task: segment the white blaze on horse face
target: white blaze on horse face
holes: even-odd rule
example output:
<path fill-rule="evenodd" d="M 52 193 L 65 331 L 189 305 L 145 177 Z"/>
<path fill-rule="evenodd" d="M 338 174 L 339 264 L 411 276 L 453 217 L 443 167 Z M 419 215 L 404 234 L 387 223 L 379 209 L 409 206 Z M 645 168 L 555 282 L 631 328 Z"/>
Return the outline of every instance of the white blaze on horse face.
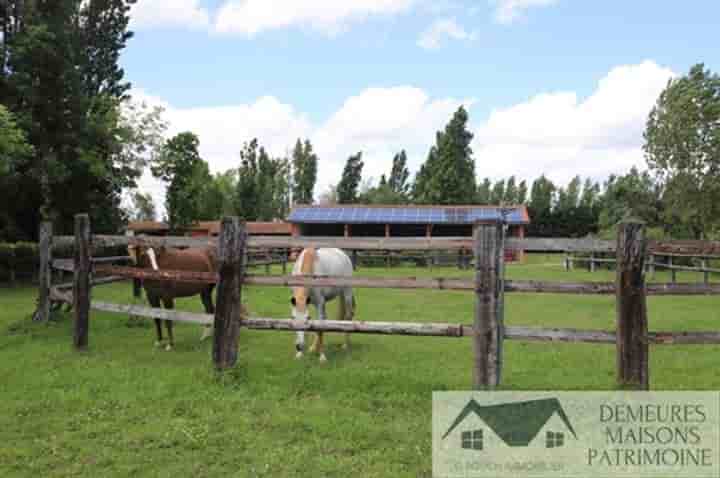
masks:
<path fill-rule="evenodd" d="M 137 247 L 132 245 L 128 245 L 128 254 L 134 266 L 138 264 L 137 251 Z"/>
<path fill-rule="evenodd" d="M 150 260 L 153 270 L 157 271 L 159 269 L 157 264 L 156 257 L 154 250 L 152 248 L 148 248 L 147 250 L 147 254 Z"/>

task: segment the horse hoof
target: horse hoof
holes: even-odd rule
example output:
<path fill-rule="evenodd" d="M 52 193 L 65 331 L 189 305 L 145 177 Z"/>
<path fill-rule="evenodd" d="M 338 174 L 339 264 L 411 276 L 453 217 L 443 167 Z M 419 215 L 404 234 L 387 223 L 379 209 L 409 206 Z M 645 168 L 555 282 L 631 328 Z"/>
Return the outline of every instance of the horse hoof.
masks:
<path fill-rule="evenodd" d="M 167 351 L 171 351 L 173 350 L 173 346 L 169 344 L 168 343 L 165 347 L 166 352 Z"/>
<path fill-rule="evenodd" d="M 327 359 L 325 355 L 323 354 L 321 354 L 319 358 L 319 361 L 323 363 L 327 362 Z"/>
<path fill-rule="evenodd" d="M 155 345 L 156 348 L 159 348 L 163 346 L 162 341 L 156 341 L 154 345 Z"/>
<path fill-rule="evenodd" d="M 296 359 L 301 359 L 303 356 L 303 352 L 299 351 L 298 351 L 295 356 Z"/>
<path fill-rule="evenodd" d="M 345 343 L 346 344 L 342 344 L 341 347 L 342 350 L 349 350 L 350 348 L 349 344 Z"/>

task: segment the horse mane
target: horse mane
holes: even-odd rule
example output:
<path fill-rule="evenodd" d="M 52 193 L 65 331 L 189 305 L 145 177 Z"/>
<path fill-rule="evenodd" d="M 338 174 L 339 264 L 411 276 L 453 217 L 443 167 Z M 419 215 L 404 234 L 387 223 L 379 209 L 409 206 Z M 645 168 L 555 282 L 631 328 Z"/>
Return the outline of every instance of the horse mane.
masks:
<path fill-rule="evenodd" d="M 308 275 L 312 275 L 317 255 L 316 254 L 316 250 L 313 248 L 306 248 L 301 255 L 302 259 L 301 270 L 302 273 Z"/>

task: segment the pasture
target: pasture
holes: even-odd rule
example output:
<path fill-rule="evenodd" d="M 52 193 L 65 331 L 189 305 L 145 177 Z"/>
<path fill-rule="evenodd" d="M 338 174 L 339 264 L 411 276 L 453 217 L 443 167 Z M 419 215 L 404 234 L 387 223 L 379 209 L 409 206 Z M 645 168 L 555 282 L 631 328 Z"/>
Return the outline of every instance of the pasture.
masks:
<path fill-rule="evenodd" d="M 326 335 L 328 364 L 320 364 L 314 354 L 296 362 L 292 333 L 241 330 L 239 368 L 218 378 L 210 367 L 210 342 L 199 343 L 200 326 L 176 324 L 176 349 L 171 353 L 153 347 L 154 333 L 151 323 L 129 324 L 126 316 L 91 312 L 90 351 L 78 354 L 71 347 L 72 326 L 69 314 L 46 326 L 28 322 L 36 295 L 36 288 L 0 289 L 0 405 L 0 476 L 195 476 L 363 476 L 430 476 L 431 391 L 469 388 L 472 379 L 470 339 L 353 335 L 351 352 L 339 349 L 344 340 L 338 333 Z M 606 345 L 506 342 L 503 389 L 544 390 L 602 390 L 615 388 L 615 347 Z M 474 296 L 468 292 L 360 289 L 357 295 L 359 320 L 472 323 Z M 578 296 L 543 294 L 507 294 L 505 318 L 507 325 L 614 330 L 615 296 Z M 711 390 L 720 388 L 720 346 L 652 346 L 650 388 L 668 390 Z M 717 330 L 720 317 L 717 297 L 648 297 L 650 330 Z M 508 265 L 506 278 L 566 281 L 605 281 L 614 279 L 614 272 L 563 271 L 560 256 L 531 255 L 525 265 Z M 289 290 L 281 288 L 245 286 L 242 298 L 253 314 L 265 317 L 289 317 Z M 472 272 L 449 269 L 359 269 L 357 276 L 469 276 Z M 94 288 L 93 298 L 128 303 L 131 295 L 129 283 Z M 178 300 L 178 309 L 202 312 L 199 298 Z M 678 282 L 702 280 L 698 273 L 678 273 Z M 658 272 L 655 281 L 669 282 L 669 273 Z M 329 317 L 334 319 L 335 304 L 329 307 Z"/>

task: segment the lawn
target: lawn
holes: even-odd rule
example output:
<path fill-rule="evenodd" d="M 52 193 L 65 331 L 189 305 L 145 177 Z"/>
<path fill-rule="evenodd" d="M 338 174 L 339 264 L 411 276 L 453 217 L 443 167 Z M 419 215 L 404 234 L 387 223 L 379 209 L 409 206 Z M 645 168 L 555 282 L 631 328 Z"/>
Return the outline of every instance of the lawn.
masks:
<path fill-rule="evenodd" d="M 328 363 L 320 364 L 315 356 L 296 361 L 291 333 L 242 330 L 240 338 L 240 367 L 220 378 L 210 369 L 210 342 L 199 343 L 200 326 L 176 325 L 176 349 L 170 353 L 153 347 L 154 329 L 150 323 L 130 324 L 125 316 L 92 312 L 89 352 L 79 354 L 71 349 L 71 317 L 60 316 L 48 326 L 28 322 L 36 294 L 33 288 L 0 289 L 0 476 L 85 476 L 92 477 L 135 476 L 163 477 L 288 476 L 338 477 L 431 476 L 431 392 L 439 390 L 467 389 L 471 381 L 471 348 L 469 339 L 354 336 L 351 352 L 341 350 L 342 335 L 328 334 Z M 604 390 L 615 388 L 615 347 L 604 345 L 523 343 L 511 341 L 505 345 L 504 390 Z M 359 320 L 471 323 L 474 295 L 464 292 L 363 289 L 357 292 Z M 512 294 L 506 295 L 506 324 L 513 325 L 612 329 L 614 325 L 614 297 Z M 664 390 L 710 390 L 720 388 L 720 346 L 657 346 L 651 348 L 651 387 Z M 654 297 L 648 300 L 651 330 L 718 330 L 718 297 Z M 532 255 L 524 265 L 508 265 L 507 278 L 568 281 L 613 280 L 614 272 L 563 271 L 560 256 Z M 270 317 L 288 317 L 290 292 L 282 288 L 244 288 L 244 300 L 255 315 Z M 451 269 L 360 269 L 359 275 L 461 276 L 471 274 Z M 126 283 L 95 288 L 94 298 L 128 303 L 131 289 Z M 179 308 L 201 312 L 200 300 L 179 300 Z M 678 273 L 678 281 L 700 281 L 700 274 Z M 656 280 L 667 281 L 670 276 L 658 272 Z"/>

